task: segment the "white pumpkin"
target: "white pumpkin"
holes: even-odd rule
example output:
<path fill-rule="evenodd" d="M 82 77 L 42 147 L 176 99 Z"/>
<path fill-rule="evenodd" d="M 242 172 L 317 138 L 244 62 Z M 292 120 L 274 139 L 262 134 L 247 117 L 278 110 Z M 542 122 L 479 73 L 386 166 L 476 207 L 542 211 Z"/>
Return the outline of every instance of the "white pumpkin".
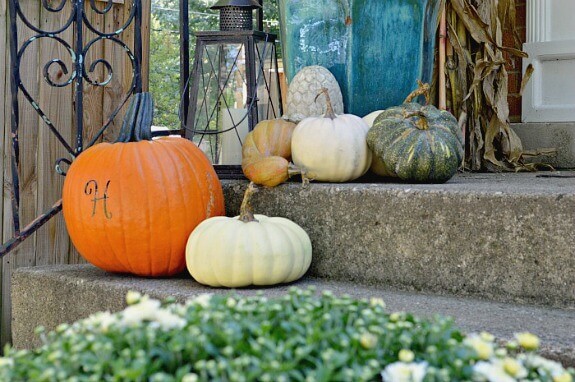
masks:
<path fill-rule="evenodd" d="M 382 160 L 376 155 L 372 155 L 372 162 L 370 168 L 372 172 L 378 175 L 388 177 L 398 177 L 394 172 L 389 170 Z M 378 110 L 374 111 L 363 117 L 363 119 L 371 129 L 375 120 L 384 110 Z"/>
<path fill-rule="evenodd" d="M 292 282 L 302 277 L 311 265 L 312 249 L 310 238 L 302 228 L 291 220 L 280 217 L 270 217 L 251 213 L 248 201 L 250 194 L 256 189 L 252 182 L 244 198 L 239 216 L 232 218 L 222 216 L 205 220 L 194 229 L 188 240 L 186 248 L 186 265 L 193 278 L 199 283 L 215 287 L 228 287 L 233 288 L 253 285 L 264 286 Z"/>
<path fill-rule="evenodd" d="M 384 110 L 376 110 L 378 111 L 374 111 L 363 117 L 363 120 L 367 123 L 370 128 L 372 127 L 375 120 L 383 111 Z"/>
<path fill-rule="evenodd" d="M 366 137 L 369 127 L 361 118 L 350 114 L 336 115 L 331 107 L 329 96 L 325 91 L 328 108 L 324 117 L 314 117 L 306 118 L 297 125 L 292 135 L 292 160 L 296 166 L 300 168 L 306 177 L 314 180 L 332 182 L 344 182 L 353 180 L 365 174 L 370 167 L 372 155 L 366 143 Z"/>
<path fill-rule="evenodd" d="M 326 103 L 322 99 L 315 103 L 315 98 L 322 88 L 328 89 L 333 108 L 336 114 L 343 114 L 344 109 L 342 93 L 339 84 L 331 72 L 325 67 L 315 65 L 302 68 L 293 78 L 290 83 L 288 88 L 287 103 L 287 112 L 286 117 L 291 121 L 297 123 L 308 117 L 324 115 L 327 109 Z"/>

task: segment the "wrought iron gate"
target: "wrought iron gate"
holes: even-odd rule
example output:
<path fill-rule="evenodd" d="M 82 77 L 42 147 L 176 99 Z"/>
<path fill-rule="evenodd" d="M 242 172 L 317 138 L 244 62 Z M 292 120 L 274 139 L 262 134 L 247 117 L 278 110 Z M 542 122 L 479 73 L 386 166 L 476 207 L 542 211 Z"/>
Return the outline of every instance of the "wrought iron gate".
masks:
<path fill-rule="evenodd" d="M 9 0 L 10 51 L 11 71 L 10 79 L 11 95 L 11 174 L 12 180 L 11 199 L 14 236 L 0 246 L 0 257 L 4 256 L 62 209 L 61 199 L 26 226 L 21 227 L 20 214 L 20 182 L 18 170 L 20 157 L 19 132 L 19 94 L 23 95 L 41 118 L 46 128 L 56 136 L 71 158 L 59 158 L 55 164 L 55 171 L 65 174 L 63 167 L 69 165 L 76 156 L 99 140 L 133 93 L 142 91 L 141 67 L 142 53 L 142 9 L 141 0 L 130 0 L 131 11 L 124 24 L 117 30 L 111 33 L 103 32 L 90 23 L 87 13 L 92 12 L 102 15 L 107 14 L 113 8 L 113 0 L 59 0 L 41 0 L 42 7 L 47 11 L 56 14 L 62 14 L 67 2 L 71 1 L 71 11 L 63 25 L 55 30 L 42 30 L 28 19 L 21 8 L 19 0 Z M 68 142 L 59 131 L 38 103 L 27 90 L 22 80 L 20 69 L 23 56 L 29 46 L 38 39 L 49 39 L 62 45 L 70 55 L 72 67 L 68 68 L 61 58 L 52 58 L 40 69 L 44 79 L 51 87 L 74 86 L 74 115 L 76 129 L 73 142 Z M 101 41 L 109 41 L 121 47 L 126 53 L 132 65 L 132 80 L 127 92 L 99 130 L 87 143 L 83 140 L 83 116 L 84 86 L 107 86 L 114 75 L 112 64 L 104 58 L 97 58 L 88 64 L 84 59 L 93 45 Z M 23 25 L 33 31 L 34 35 L 18 46 L 19 25 Z M 134 30 L 133 52 L 121 38 L 122 33 L 133 25 Z M 70 76 L 62 83 L 51 77 L 49 70 L 53 65 L 57 65 L 62 73 Z M 94 80 L 90 75 L 100 65 L 106 70 L 108 76 L 102 81 Z M 62 38 L 63 31 L 73 30 L 74 42 L 69 42 Z M 84 27 L 97 37 L 86 39 L 83 34 Z M 97 7 L 97 1 L 106 5 Z"/>

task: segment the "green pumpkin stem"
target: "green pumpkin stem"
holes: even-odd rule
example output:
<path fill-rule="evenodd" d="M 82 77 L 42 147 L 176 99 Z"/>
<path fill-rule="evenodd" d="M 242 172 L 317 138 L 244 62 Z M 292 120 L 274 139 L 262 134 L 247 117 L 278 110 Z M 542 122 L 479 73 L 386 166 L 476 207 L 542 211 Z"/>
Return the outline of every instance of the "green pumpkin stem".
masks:
<path fill-rule="evenodd" d="M 240 211 L 239 220 L 245 223 L 253 222 L 257 222 L 257 219 L 255 219 L 250 202 L 251 196 L 257 191 L 257 187 L 254 182 L 250 182 L 246 190 L 240 207 Z"/>
<path fill-rule="evenodd" d="M 412 117 L 419 117 L 419 119 L 418 120 L 414 122 L 415 126 L 420 130 L 427 130 L 429 129 L 429 125 L 427 115 L 421 111 L 415 111 L 413 112 L 404 114 L 404 119 L 408 119 Z"/>
<path fill-rule="evenodd" d="M 408 103 L 412 102 L 415 98 L 421 95 L 425 95 L 426 104 L 427 106 L 430 102 L 430 85 L 426 83 L 425 84 L 419 80 L 417 81 L 418 85 L 418 88 L 411 92 L 406 98 L 403 103 Z"/>
<path fill-rule="evenodd" d="M 152 126 L 154 106 L 152 97 L 150 93 L 145 92 L 143 93 L 135 93 L 132 98 L 131 102 L 124 118 L 120 132 L 116 142 L 120 142 L 124 143 L 131 142 L 138 142 L 144 140 L 152 140 L 152 135 L 151 128 Z"/>
<path fill-rule="evenodd" d="M 332 119 L 332 120 L 336 118 L 336 114 L 334 112 L 329 94 L 328 88 L 322 87 L 321 92 L 316 96 L 314 101 L 318 102 L 317 101 L 317 99 L 321 94 L 325 95 L 326 99 L 326 113 L 324 114 L 324 118 L 328 118 Z"/>

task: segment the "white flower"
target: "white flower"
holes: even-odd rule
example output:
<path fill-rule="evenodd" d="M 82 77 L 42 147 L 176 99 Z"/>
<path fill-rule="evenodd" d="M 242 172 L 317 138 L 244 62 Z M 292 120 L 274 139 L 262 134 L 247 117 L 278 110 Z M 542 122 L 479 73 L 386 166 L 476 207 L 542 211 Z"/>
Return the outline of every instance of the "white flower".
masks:
<path fill-rule="evenodd" d="M 495 338 L 492 334 L 484 331 L 479 334 L 480 338 L 487 342 L 494 342 Z"/>
<path fill-rule="evenodd" d="M 566 372 L 561 364 L 555 361 L 549 360 L 537 355 L 531 353 L 526 355 L 522 355 L 524 358 L 524 363 L 527 368 L 532 369 L 536 369 L 540 375 L 546 375 L 544 374 L 555 376 L 561 375 Z"/>
<path fill-rule="evenodd" d="M 237 302 L 234 298 L 230 297 L 226 300 L 226 306 L 230 308 L 232 308 L 236 306 Z"/>
<path fill-rule="evenodd" d="M 365 349 L 370 349 L 374 348 L 377 344 L 378 340 L 377 336 L 369 332 L 366 332 L 361 335 L 360 340 L 360 345 Z"/>
<path fill-rule="evenodd" d="M 514 382 L 517 380 L 508 374 L 505 370 L 502 362 L 496 362 L 492 363 L 490 362 L 479 361 L 474 365 L 473 370 L 476 374 L 485 378 L 490 382 Z"/>
<path fill-rule="evenodd" d="M 180 329 L 184 327 L 186 323 L 186 320 L 180 317 L 173 313 L 166 310 L 158 310 L 155 315 L 154 320 L 159 323 L 161 328 L 165 330 L 174 329 Z"/>
<path fill-rule="evenodd" d="M 569 373 L 565 372 L 565 373 L 558 375 L 554 376 L 553 378 L 553 382 L 573 382 L 573 378 L 572 377 Z"/>
<path fill-rule="evenodd" d="M 428 364 L 427 362 L 413 363 L 397 362 L 387 365 L 381 374 L 384 382 L 421 382 L 425 376 Z"/>
<path fill-rule="evenodd" d="M 370 305 L 374 307 L 379 306 L 383 308 L 387 307 L 383 299 L 381 298 L 372 297 L 370 300 Z"/>
<path fill-rule="evenodd" d="M 527 377 L 528 373 L 527 369 L 523 365 L 520 361 L 510 357 L 507 357 L 502 360 L 495 361 L 501 363 L 504 370 L 510 375 L 517 379 L 521 379 Z"/>
<path fill-rule="evenodd" d="M 181 382 L 197 382 L 199 379 L 198 375 L 194 373 L 189 373 L 185 375 L 182 378 Z"/>
<path fill-rule="evenodd" d="M 199 305 L 205 308 L 205 307 L 209 306 L 210 301 L 212 297 L 212 293 L 203 293 L 190 300 L 189 303 L 190 303 Z"/>
<path fill-rule="evenodd" d="M 517 333 L 514 335 L 516 339 L 520 346 L 522 346 L 525 350 L 529 351 L 538 349 L 540 344 L 540 340 L 539 337 L 533 334 L 527 332 L 523 332 L 521 333 Z"/>
<path fill-rule="evenodd" d="M 483 360 L 487 360 L 492 357 L 494 352 L 494 348 L 493 343 L 485 341 L 481 336 L 475 335 L 471 335 L 464 339 L 463 343 L 471 348 L 476 352 L 479 359 Z"/>
<path fill-rule="evenodd" d="M 413 361 L 415 357 L 414 353 L 411 350 L 407 349 L 401 349 L 398 354 L 398 357 L 399 361 L 403 362 L 408 363 Z"/>
<path fill-rule="evenodd" d="M 160 308 L 161 303 L 157 300 L 142 298 L 140 302 L 134 305 L 129 306 L 122 312 L 121 316 L 123 325 L 130 326 L 136 325 L 146 320 L 154 320 L 156 313 Z"/>
<path fill-rule="evenodd" d="M 13 366 L 14 365 L 14 361 L 12 358 L 6 357 L 0 357 L 0 368 L 5 368 L 3 367 L 9 368 Z"/>
<path fill-rule="evenodd" d="M 140 293 L 136 291 L 128 291 L 126 295 L 126 303 L 129 305 L 133 305 L 139 302 L 142 297 L 141 293 Z"/>
<path fill-rule="evenodd" d="M 103 333 L 107 332 L 112 325 L 118 322 L 117 316 L 113 314 L 108 311 L 98 312 L 91 315 L 83 321 L 84 326 L 90 328 L 99 328 Z M 68 332 L 69 330 L 65 331 Z"/>

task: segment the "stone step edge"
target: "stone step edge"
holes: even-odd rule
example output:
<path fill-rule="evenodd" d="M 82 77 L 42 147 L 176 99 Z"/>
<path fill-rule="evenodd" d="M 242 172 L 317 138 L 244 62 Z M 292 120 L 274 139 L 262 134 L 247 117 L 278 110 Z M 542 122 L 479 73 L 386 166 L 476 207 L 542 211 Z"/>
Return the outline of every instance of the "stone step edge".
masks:
<path fill-rule="evenodd" d="M 272 189 L 262 189 L 253 196 L 251 204 L 255 212 L 270 216 L 281 216 L 292 220 L 304 228 L 312 240 L 313 256 L 310 274 L 317 277 L 358 282 L 365 284 L 436 293 L 478 297 L 507 302 L 528 303 L 565 308 L 575 308 L 575 237 L 575 180 L 573 171 L 557 174 L 564 178 L 546 178 L 533 174 L 469 174 L 456 176 L 453 181 L 442 185 L 384 183 L 380 184 L 342 184 L 314 183 L 305 188 L 293 183 L 283 184 Z M 247 181 L 224 181 L 223 185 L 227 213 L 231 216 L 237 215 Z"/>
<path fill-rule="evenodd" d="M 294 283 L 266 288 L 251 288 L 235 290 L 210 288 L 202 286 L 189 277 L 153 279 L 110 274 L 89 265 L 58 265 L 18 269 L 13 275 L 12 294 L 12 322 L 13 344 L 19 348 L 29 348 L 39 344 L 33 329 L 40 324 L 51 330 L 63 322 L 72 322 L 99 311 L 117 311 L 125 308 L 125 295 L 130 289 L 161 299 L 172 297 L 181 302 L 203 293 L 236 293 L 242 295 L 252 295 L 260 291 L 271 297 L 283 295 L 292 287 L 305 288 L 314 285 L 318 291 L 330 290 L 337 295 L 347 294 L 357 298 L 382 297 L 389 311 L 405 311 L 427 318 L 436 314 L 454 317 L 457 327 L 466 332 L 488 331 L 501 340 L 510 340 L 514 333 L 527 331 L 540 336 L 542 344 L 542 355 L 558 361 L 567 366 L 575 366 L 575 310 L 548 308 L 526 305 L 502 303 L 469 298 L 443 296 L 397 291 L 389 289 L 362 286 L 348 282 L 331 281 L 308 277 Z"/>

